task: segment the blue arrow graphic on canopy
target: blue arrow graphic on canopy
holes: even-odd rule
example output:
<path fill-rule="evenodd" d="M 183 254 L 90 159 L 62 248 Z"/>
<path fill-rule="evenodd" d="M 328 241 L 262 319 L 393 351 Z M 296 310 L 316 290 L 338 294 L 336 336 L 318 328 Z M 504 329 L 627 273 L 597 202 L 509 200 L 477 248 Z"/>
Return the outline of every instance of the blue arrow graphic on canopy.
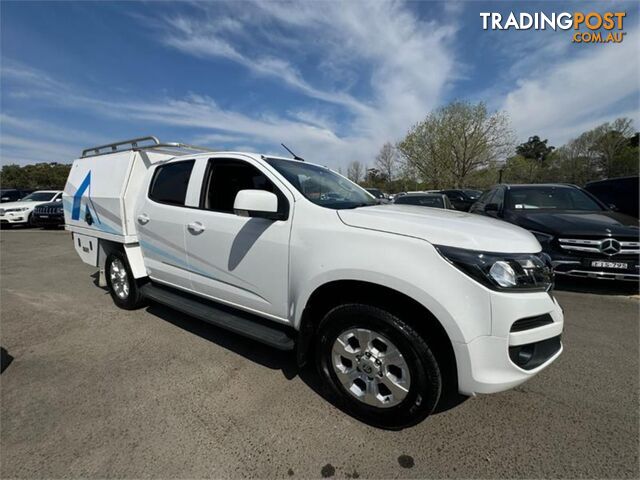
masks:
<path fill-rule="evenodd" d="M 72 220 L 79 220 L 80 216 L 81 200 L 84 193 L 89 187 L 91 182 L 91 171 L 89 171 L 81 184 L 74 195 L 73 199 L 72 214 Z"/>

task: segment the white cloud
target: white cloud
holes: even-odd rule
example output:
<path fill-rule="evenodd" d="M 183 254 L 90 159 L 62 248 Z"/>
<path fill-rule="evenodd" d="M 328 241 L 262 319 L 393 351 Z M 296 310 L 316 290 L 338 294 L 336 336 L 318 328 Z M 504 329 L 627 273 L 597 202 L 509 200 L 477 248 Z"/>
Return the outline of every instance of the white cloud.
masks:
<path fill-rule="evenodd" d="M 315 101 L 302 108 L 296 106 L 270 107 L 255 114 L 242 114 L 230 108 L 222 109 L 206 92 L 184 95 L 180 98 L 153 97 L 148 92 L 144 100 L 127 98 L 104 98 L 102 92 L 88 92 L 46 76 L 44 82 L 39 82 L 41 72 L 18 66 L 2 74 L 21 81 L 11 93 L 20 92 L 67 109 L 78 109 L 102 118 L 109 116 L 134 125 L 160 125 L 176 129 L 176 137 L 185 131 L 200 140 L 208 134 L 228 144 L 279 146 L 282 141 L 310 160 L 337 167 L 355 159 L 371 164 L 382 143 L 399 139 L 410 126 L 439 104 L 449 81 L 454 77 L 454 58 L 449 45 L 455 31 L 452 27 L 419 20 L 406 5 L 393 2 L 358 3 L 354 2 L 299 2 L 293 7 L 287 3 L 259 2 L 248 7 L 244 3 L 214 4 L 198 4 L 198 15 L 166 19 L 169 28 L 157 28 L 152 32 L 160 42 L 199 58 L 223 58 L 243 66 L 253 74 L 269 78 Z M 322 69 L 302 72 L 298 59 L 309 54 Z M 218 7 L 233 9 L 232 15 L 211 17 Z M 328 78 L 325 72 L 346 72 L 339 78 Z M 365 87 L 366 92 L 352 91 L 355 81 Z M 233 16 L 233 21 L 219 22 L 229 16 Z M 226 99 L 226 104 L 233 104 L 233 99 Z"/>
<path fill-rule="evenodd" d="M 152 22 L 146 17 L 139 20 L 155 26 L 151 34 L 161 44 L 206 61 L 223 59 L 244 67 L 248 73 L 307 97 L 308 102 L 292 105 L 253 106 L 248 114 L 235 110 L 233 97 L 224 99 L 225 109 L 212 92 L 204 91 L 168 96 L 145 91 L 135 98 L 127 90 L 106 96 L 105 90 L 90 91 L 65 79 L 3 59 L 3 96 L 55 108 L 58 113 L 80 111 L 131 136 L 138 132 L 171 131 L 170 140 L 209 144 L 222 148 L 266 148 L 269 153 L 282 153 L 279 146 L 282 141 L 307 159 L 336 168 L 354 159 L 370 164 L 383 143 L 400 139 L 409 127 L 442 103 L 453 83 L 457 80 L 463 67 L 456 62 L 454 45 L 457 15 L 439 16 L 438 22 L 419 19 L 409 5 L 393 2 L 299 2 L 294 5 L 280 2 L 196 4 L 196 13 Z M 488 55 L 504 55 L 511 67 L 496 79 L 496 88 L 479 96 L 493 107 L 507 110 L 521 140 L 535 134 L 547 137 L 554 146 L 604 121 L 626 114 L 638 121 L 638 50 L 637 29 L 628 31 L 625 42 L 615 45 L 572 45 L 559 36 L 538 35 L 502 37 L 498 46 L 487 42 Z M 1 117 L 3 160 L 38 161 L 47 156 L 75 155 L 82 147 L 117 139 L 99 137 L 28 119 L 7 113 Z"/>
<path fill-rule="evenodd" d="M 627 34 L 627 39 L 620 44 L 572 45 L 576 48 L 574 58 L 559 60 L 547 71 L 523 78 L 505 97 L 502 106 L 509 114 L 519 137 L 523 139 L 534 134 L 549 138 L 552 143 L 558 145 L 604 121 L 627 114 L 637 122 L 639 118 L 638 105 L 639 79 L 638 44 L 632 41 L 640 33 L 637 29 Z M 578 49 L 590 49 L 585 52 Z"/>

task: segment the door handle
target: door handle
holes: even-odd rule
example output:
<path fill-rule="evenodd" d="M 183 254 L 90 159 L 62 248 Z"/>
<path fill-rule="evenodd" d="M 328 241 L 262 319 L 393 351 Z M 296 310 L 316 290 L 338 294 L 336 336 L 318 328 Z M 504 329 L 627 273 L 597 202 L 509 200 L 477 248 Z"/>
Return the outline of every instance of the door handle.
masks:
<path fill-rule="evenodd" d="M 138 215 L 137 219 L 139 224 L 144 225 L 148 223 L 150 219 L 148 215 L 143 213 L 143 214 Z"/>
<path fill-rule="evenodd" d="M 201 233 L 205 230 L 205 226 L 200 222 L 196 221 L 188 224 L 187 227 L 190 232 L 194 234 L 198 234 Z"/>

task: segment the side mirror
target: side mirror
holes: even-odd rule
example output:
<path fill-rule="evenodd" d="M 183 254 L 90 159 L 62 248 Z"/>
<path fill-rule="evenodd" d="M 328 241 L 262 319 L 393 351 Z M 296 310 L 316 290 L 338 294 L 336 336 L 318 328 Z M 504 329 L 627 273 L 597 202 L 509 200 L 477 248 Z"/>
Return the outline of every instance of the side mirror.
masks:
<path fill-rule="evenodd" d="M 279 220 L 281 216 L 278 213 L 278 200 L 276 194 L 263 190 L 242 190 L 237 193 L 234 203 L 234 213 L 239 216 L 262 218 L 273 220 Z"/>
<path fill-rule="evenodd" d="M 486 213 L 493 212 L 497 213 L 499 211 L 499 207 L 498 204 L 494 203 L 490 203 L 485 205 L 484 210 Z"/>

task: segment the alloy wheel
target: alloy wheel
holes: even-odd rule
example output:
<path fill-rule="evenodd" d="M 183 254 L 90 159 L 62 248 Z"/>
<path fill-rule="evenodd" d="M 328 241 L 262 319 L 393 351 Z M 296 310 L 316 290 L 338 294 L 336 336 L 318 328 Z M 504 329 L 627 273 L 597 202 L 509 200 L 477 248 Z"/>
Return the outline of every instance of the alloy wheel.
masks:
<path fill-rule="evenodd" d="M 381 408 L 388 408 L 400 404 L 405 398 L 409 391 L 411 380 L 408 364 L 399 349 L 386 337 L 374 331 L 364 328 L 354 328 L 342 332 L 336 339 L 332 348 L 332 363 L 333 369 L 342 385 L 353 397 L 366 404 Z"/>

